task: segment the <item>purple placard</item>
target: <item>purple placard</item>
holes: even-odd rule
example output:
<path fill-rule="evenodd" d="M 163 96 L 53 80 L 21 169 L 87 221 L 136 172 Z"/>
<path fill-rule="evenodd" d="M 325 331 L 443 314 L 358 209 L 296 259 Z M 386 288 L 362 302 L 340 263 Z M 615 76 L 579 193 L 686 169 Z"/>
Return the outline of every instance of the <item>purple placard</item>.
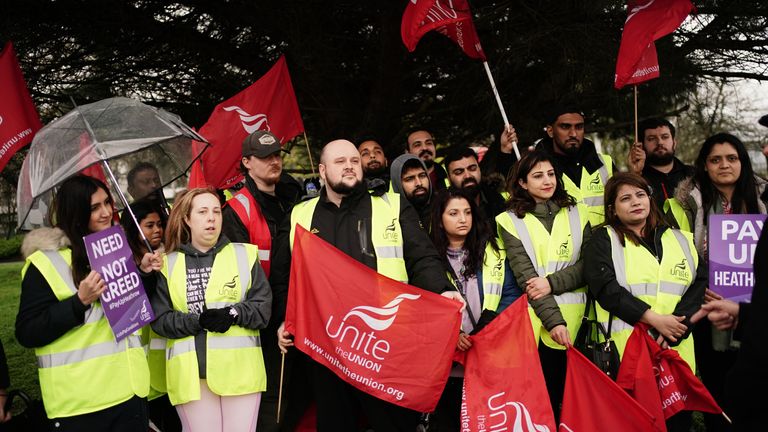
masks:
<path fill-rule="evenodd" d="M 766 219 L 766 215 L 739 215 L 710 215 L 709 222 L 708 251 L 709 257 L 709 288 L 726 298 L 738 302 L 750 302 L 754 281 L 753 263 L 756 246 Z"/>
<path fill-rule="evenodd" d="M 154 320 L 154 315 L 147 296 L 124 231 L 121 226 L 116 225 L 106 229 L 84 237 L 85 245 L 91 268 L 100 274 L 107 286 L 101 297 L 101 304 L 117 342 Z"/>

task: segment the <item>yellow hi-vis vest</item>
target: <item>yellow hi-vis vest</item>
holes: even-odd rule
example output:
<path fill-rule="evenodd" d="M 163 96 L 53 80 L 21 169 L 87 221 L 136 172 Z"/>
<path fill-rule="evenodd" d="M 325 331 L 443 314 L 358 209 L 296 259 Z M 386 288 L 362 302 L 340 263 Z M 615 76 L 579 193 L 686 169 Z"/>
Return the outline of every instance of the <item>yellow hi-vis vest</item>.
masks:
<path fill-rule="evenodd" d="M 145 346 L 148 346 L 147 354 L 147 358 L 150 374 L 150 392 L 148 398 L 150 401 L 159 397 L 167 393 L 166 378 L 166 365 L 165 356 L 167 344 L 167 340 L 153 331 L 150 326 L 145 326 L 142 330 L 142 337 Z"/>
<path fill-rule="evenodd" d="M 661 262 L 649 251 L 641 245 L 636 245 L 626 238 L 622 248 L 617 232 L 611 227 L 606 227 L 611 241 L 611 255 L 617 282 L 634 296 L 648 304 L 652 310 L 660 314 L 672 314 L 685 292 L 695 279 L 698 262 L 698 256 L 695 251 L 691 234 L 675 229 L 666 229 L 661 238 L 661 247 L 663 251 Z M 634 327 L 614 315 L 610 336 L 614 339 L 621 356 Z M 694 342 L 692 333 L 674 348 L 695 372 Z M 597 320 L 607 329 L 609 313 L 597 305 Z"/>
<path fill-rule="evenodd" d="M 528 213 L 521 219 L 511 210 L 496 216 L 498 224 L 521 241 L 528 257 L 541 277 L 554 273 L 576 263 L 580 256 L 584 230 L 588 221 L 589 213 L 585 205 L 578 204 L 567 208 L 561 208 L 554 220 L 551 233 L 546 228 L 533 214 Z M 586 302 L 586 286 L 572 291 L 553 296 L 557 303 L 572 339 L 576 335 L 581 324 Z M 532 308 L 528 307 L 536 342 L 540 340 L 547 346 L 556 349 L 566 349 L 553 340 Z"/>
<path fill-rule="evenodd" d="M 496 238 L 489 241 L 486 246 L 484 253 L 482 269 L 483 288 L 483 300 L 482 309 L 497 311 L 501 298 L 505 273 L 506 252 L 504 251 L 503 246 L 499 246 L 499 251 L 495 251 L 492 247 L 490 241 L 500 241 Z M 455 287 L 456 285 L 452 275 L 448 271 L 448 278 Z"/>
<path fill-rule="evenodd" d="M 586 206 L 589 212 L 589 220 L 593 228 L 604 222 L 605 217 L 604 212 L 604 192 L 605 186 L 608 180 L 612 175 L 612 158 L 607 155 L 598 153 L 597 155 L 603 165 L 590 175 L 585 168 L 582 168 L 581 182 L 578 186 L 566 175 L 561 176 L 566 192 L 575 198 L 577 202 L 582 203 Z"/>
<path fill-rule="evenodd" d="M 206 332 L 206 383 L 213 393 L 222 396 L 233 396 L 261 392 L 266 389 L 266 378 L 259 331 L 232 325 L 226 333 Z M 205 292 L 205 302 L 208 309 L 223 308 L 243 301 L 251 284 L 251 269 L 257 261 L 258 247 L 249 244 L 229 243 L 216 254 Z M 168 339 L 166 354 L 166 375 L 168 395 L 171 403 L 177 405 L 200 399 L 200 381 L 194 335 L 178 339 Z M 184 253 L 173 252 L 166 255 L 162 271 L 168 281 L 169 291 L 174 310 L 188 313 L 187 298 L 187 271 Z"/>
<path fill-rule="evenodd" d="M 48 418 L 68 417 L 97 412 L 124 402 L 135 396 L 146 397 L 149 392 L 149 373 L 145 352 L 137 331 L 117 343 L 99 301 L 95 301 L 85 313 L 84 323 L 72 329 L 48 345 L 35 349 L 38 364 L 39 380 L 44 404 Z M 46 279 L 57 299 L 62 301 L 77 294 L 71 271 L 71 252 L 68 248 L 57 251 L 38 251 L 28 257 L 21 273 L 23 278 L 30 264 L 34 265 Z"/>
<path fill-rule="evenodd" d="M 372 211 L 371 241 L 374 250 L 366 252 L 375 254 L 377 262 L 377 272 L 396 280 L 407 283 L 408 277 L 403 254 L 403 233 L 399 222 L 400 212 L 400 195 L 396 193 L 385 193 L 380 197 L 370 196 Z M 294 240 L 296 223 L 310 231 L 314 212 L 320 197 L 315 198 L 299 203 L 293 209 L 291 213 L 290 246 L 292 251 Z M 363 231 L 367 227 L 359 227 Z"/>
<path fill-rule="evenodd" d="M 692 232 L 691 225 L 690 221 L 681 203 L 675 198 L 671 198 L 664 201 L 663 212 L 666 216 L 670 214 L 677 224 L 678 228 L 683 231 Z"/>

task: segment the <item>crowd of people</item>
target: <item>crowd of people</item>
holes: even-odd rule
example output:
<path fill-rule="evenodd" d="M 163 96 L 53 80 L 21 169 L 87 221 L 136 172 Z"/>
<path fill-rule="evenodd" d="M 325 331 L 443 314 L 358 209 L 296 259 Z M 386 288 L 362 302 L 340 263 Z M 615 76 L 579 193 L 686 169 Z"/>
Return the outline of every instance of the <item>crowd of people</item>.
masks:
<path fill-rule="evenodd" d="M 82 237 L 111 227 L 117 220 L 110 191 L 103 182 L 79 174 L 60 185 L 53 208 L 55 227 L 32 231 L 25 237 L 20 306 L 16 320 L 16 337 L 23 346 L 36 349 L 43 402 L 53 430 L 147 431 L 149 424 L 161 431 L 293 431 L 313 404 L 318 431 L 415 431 L 420 422 L 429 422 L 429 431 L 459 431 L 463 381 L 463 367 L 455 363 L 435 413 L 419 413 L 376 398 L 349 385 L 331 371 L 298 351 L 284 326 L 294 233 L 297 223 L 357 261 L 386 276 L 464 303 L 457 351 L 472 350 L 472 336 L 519 297 L 525 296 L 553 413 L 558 419 L 565 385 L 566 349 L 572 345 L 589 298 L 596 301 L 596 319 L 608 330 L 621 354 L 636 322 L 646 323 L 662 349 L 676 349 L 734 421 L 733 427 L 718 416 L 706 416 L 707 431 L 752 430 L 760 413 L 742 392 L 753 387 L 767 353 L 757 338 L 755 305 L 733 303 L 708 288 L 707 216 L 714 214 L 766 214 L 766 181 L 755 174 L 745 146 L 736 136 L 722 132 L 705 140 L 692 167 L 675 158 L 675 127 L 664 118 L 641 122 L 638 140 L 627 155 L 628 172 L 620 172 L 613 159 L 584 136 L 585 116 L 577 107 L 562 105 L 547 118 L 546 136 L 517 161 L 512 151 L 518 137 L 509 124 L 482 161 L 469 146 L 452 147 L 438 164 L 436 142 L 431 132 L 417 128 L 406 136 L 403 153 L 389 163 L 381 144 L 372 136 L 326 143 L 319 158 L 320 193 L 315 197 L 283 170 L 280 141 L 269 131 L 254 131 L 241 143 L 244 186 L 226 201 L 212 188 L 195 188 L 176 196 L 171 207 L 163 197 L 159 172 L 149 163 L 138 164 L 127 176 L 133 203 L 120 217 L 156 317 L 150 326 L 116 343 L 98 299 L 106 286 L 100 274 L 89 267 Z M 691 414 L 683 411 L 666 421 L 670 431 L 689 431 Z M 764 301 L 766 288 L 764 269 L 757 268 L 753 300 Z M 765 260 L 766 236 L 764 229 L 755 261 Z M 382 235 L 393 228 L 399 236 Z"/>

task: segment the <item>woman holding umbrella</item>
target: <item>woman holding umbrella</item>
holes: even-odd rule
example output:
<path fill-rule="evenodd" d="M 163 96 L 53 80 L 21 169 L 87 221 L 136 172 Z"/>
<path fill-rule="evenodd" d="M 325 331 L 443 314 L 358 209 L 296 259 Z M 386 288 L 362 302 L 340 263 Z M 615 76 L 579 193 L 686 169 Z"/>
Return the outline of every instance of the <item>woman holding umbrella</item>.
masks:
<path fill-rule="evenodd" d="M 177 198 L 167 226 L 165 243 L 168 253 L 151 302 L 157 318 L 152 324 L 152 329 L 168 340 L 166 355 L 167 390 L 171 403 L 176 406 L 185 432 L 255 431 L 261 396 L 266 387 L 266 378 L 258 331 L 266 327 L 271 313 L 272 293 L 258 258 L 258 249 L 251 244 L 232 243 L 221 233 L 222 215 L 219 199 L 212 189 L 196 188 Z"/>
<path fill-rule="evenodd" d="M 58 191 L 53 209 L 57 228 L 42 228 L 28 234 L 21 249 L 27 261 L 22 270 L 22 287 L 19 310 L 16 321 L 16 336 L 21 345 L 34 348 L 38 361 L 40 385 L 46 412 L 55 430 L 70 431 L 146 431 L 148 427 L 146 399 L 149 389 L 149 374 L 145 353 L 137 333 L 117 343 L 98 299 L 106 286 L 100 275 L 89 268 L 83 236 L 109 228 L 113 221 L 113 201 L 106 186 L 100 181 L 80 174 L 63 182 Z M 145 273 L 161 267 L 159 255 L 144 254 L 140 267 Z"/>

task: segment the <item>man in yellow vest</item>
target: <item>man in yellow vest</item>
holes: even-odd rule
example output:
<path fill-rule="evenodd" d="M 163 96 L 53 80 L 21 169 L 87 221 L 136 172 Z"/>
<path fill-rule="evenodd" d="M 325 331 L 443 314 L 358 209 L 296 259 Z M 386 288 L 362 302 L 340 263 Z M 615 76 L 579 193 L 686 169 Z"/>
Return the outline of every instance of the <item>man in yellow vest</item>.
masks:
<path fill-rule="evenodd" d="M 362 182 L 362 169 L 360 155 L 352 142 L 336 139 L 325 146 L 320 157 L 319 172 L 324 184 L 319 197 L 303 202 L 294 208 L 289 222 L 282 226 L 276 242 L 274 265 L 290 266 L 290 241 L 298 224 L 330 243 L 354 259 L 386 276 L 459 300 L 461 295 L 450 285 L 440 259 L 425 232 L 420 229 L 417 214 L 408 202 L 395 193 L 385 193 L 379 196 L 370 195 Z M 317 407 L 317 427 L 319 432 L 356 430 L 359 414 L 363 413 L 373 429 L 384 431 L 415 430 L 419 419 L 418 413 L 375 398 L 348 385 L 331 371 L 311 361 L 310 369 Z M 273 319 L 283 321 L 287 299 L 288 277 L 287 272 L 283 281 L 274 281 L 273 289 L 277 315 Z M 285 350 L 294 343 L 282 327 L 278 331 L 279 343 Z"/>
<path fill-rule="evenodd" d="M 303 188 L 295 179 L 283 171 L 281 154 L 283 149 L 278 138 L 269 131 L 256 130 L 243 140 L 240 170 L 245 175 L 245 185 L 227 203 L 223 210 L 222 232 L 231 242 L 250 243 L 258 246 L 259 260 L 268 278 L 273 271 L 280 272 L 280 268 L 272 268 L 271 263 L 272 242 L 282 221 L 302 196 Z M 276 413 L 277 409 L 281 358 L 276 338 L 277 323 L 271 322 L 261 334 L 262 349 L 267 373 L 267 389 L 262 396 L 257 430 L 267 432 L 279 430 Z"/>
<path fill-rule="evenodd" d="M 584 138 L 585 118 L 580 109 L 567 104 L 559 104 L 552 110 L 549 123 L 546 127 L 547 136 L 537 144 L 537 148 L 545 151 L 552 155 L 554 164 L 562 174 L 562 178 L 566 191 L 578 201 L 583 203 L 588 207 L 590 224 L 595 227 L 604 221 L 603 198 L 605 184 L 616 170 L 611 157 L 605 154 L 598 153 L 593 142 Z"/>

